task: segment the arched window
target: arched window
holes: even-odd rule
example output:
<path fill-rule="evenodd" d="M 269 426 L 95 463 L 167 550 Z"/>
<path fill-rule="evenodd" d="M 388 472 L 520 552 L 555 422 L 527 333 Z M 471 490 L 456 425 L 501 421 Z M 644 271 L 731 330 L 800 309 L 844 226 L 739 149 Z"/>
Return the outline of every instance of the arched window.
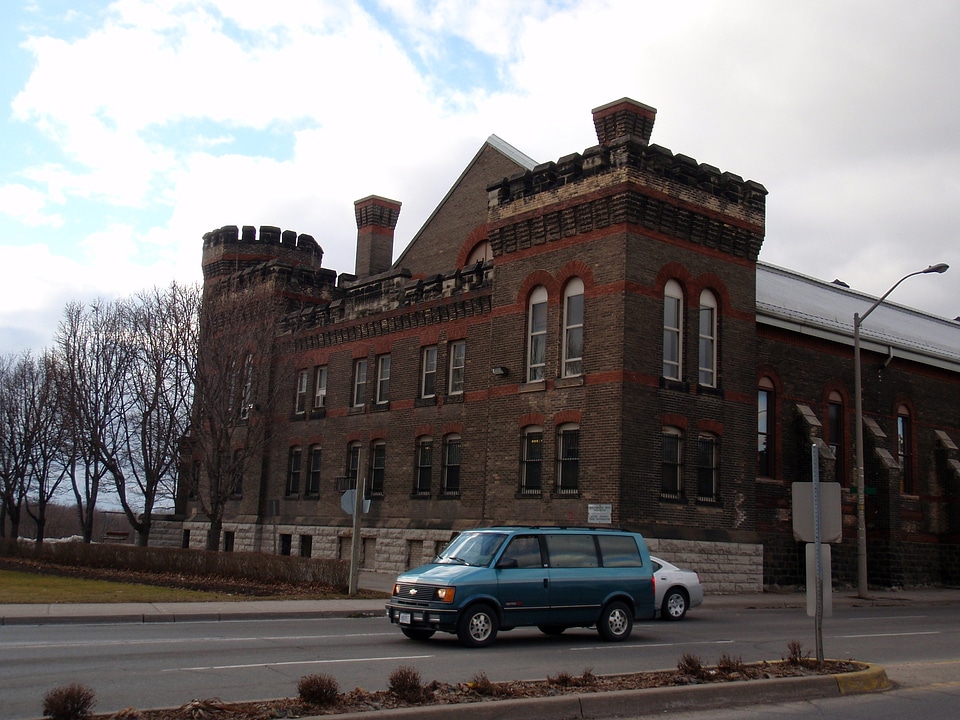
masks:
<path fill-rule="evenodd" d="M 575 494 L 579 493 L 579 440 L 580 430 L 577 424 L 565 424 L 558 427 L 557 446 L 557 491 L 559 495 Z"/>
<path fill-rule="evenodd" d="M 457 434 L 449 434 L 444 438 L 443 447 L 442 493 L 446 495 L 460 495 L 461 444 L 461 437 Z"/>
<path fill-rule="evenodd" d="M 912 423 L 909 409 L 906 405 L 900 404 L 897 410 L 897 443 L 901 493 L 913 495 L 916 491 L 913 469 L 912 436 Z"/>
<path fill-rule="evenodd" d="M 699 385 L 716 388 L 718 371 L 717 364 L 717 317 L 718 303 L 713 293 L 705 289 L 700 295 L 699 326 Z"/>
<path fill-rule="evenodd" d="M 523 428 L 521 466 L 521 494 L 540 495 L 542 490 L 543 429 L 538 426 L 530 426 Z"/>
<path fill-rule="evenodd" d="M 528 303 L 527 336 L 527 382 L 543 381 L 545 377 L 545 366 L 547 323 L 547 291 L 543 286 L 539 286 L 531 293 Z"/>
<path fill-rule="evenodd" d="M 663 335 L 663 378 L 678 381 L 682 379 L 683 317 L 683 290 L 677 281 L 671 280 L 666 283 L 664 290 Z"/>
<path fill-rule="evenodd" d="M 563 377 L 570 377 L 579 376 L 582 372 L 584 309 L 584 286 L 581 278 L 573 278 L 567 284 L 564 291 Z"/>
<path fill-rule="evenodd" d="M 849 484 L 845 473 L 846 463 L 845 459 L 844 426 L 844 411 L 843 400 L 839 392 L 833 391 L 828 396 L 827 417 L 827 435 L 828 443 L 835 456 L 836 480 L 844 485 Z"/>
<path fill-rule="evenodd" d="M 774 453 L 775 403 L 773 382 L 768 377 L 764 377 L 759 380 L 758 397 L 757 436 L 757 477 L 774 477 Z"/>
<path fill-rule="evenodd" d="M 662 431 L 662 474 L 661 497 L 671 499 L 680 499 L 682 488 L 682 432 L 679 428 L 671 427 L 664 427 Z"/>
<path fill-rule="evenodd" d="M 414 486 L 414 494 L 420 496 L 429 496 L 430 494 L 433 464 L 433 438 L 428 436 L 422 436 L 417 441 Z"/>
<path fill-rule="evenodd" d="M 469 267 L 479 262 L 485 262 L 493 258 L 492 248 L 489 241 L 484 240 L 473 247 L 467 257 L 464 267 Z"/>

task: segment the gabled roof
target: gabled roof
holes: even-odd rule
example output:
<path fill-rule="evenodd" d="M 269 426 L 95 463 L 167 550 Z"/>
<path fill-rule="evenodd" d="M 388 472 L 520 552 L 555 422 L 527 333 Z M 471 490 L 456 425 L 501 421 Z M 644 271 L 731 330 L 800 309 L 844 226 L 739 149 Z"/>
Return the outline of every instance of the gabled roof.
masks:
<path fill-rule="evenodd" d="M 786 269 L 758 262 L 756 278 L 756 304 L 757 322 L 849 345 L 853 345 L 853 315 L 867 311 L 877 298 L 838 284 L 815 279 Z M 886 300 L 873 311 L 862 324 L 860 330 L 862 348 L 960 372 L 960 323 L 921 312 Z"/>

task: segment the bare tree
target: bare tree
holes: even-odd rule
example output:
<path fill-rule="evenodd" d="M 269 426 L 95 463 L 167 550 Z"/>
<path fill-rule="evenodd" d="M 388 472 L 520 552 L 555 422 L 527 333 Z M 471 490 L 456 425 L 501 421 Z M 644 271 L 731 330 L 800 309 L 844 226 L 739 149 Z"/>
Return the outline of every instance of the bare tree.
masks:
<path fill-rule="evenodd" d="M 121 386 L 120 406 L 123 414 L 119 442 L 113 446 L 101 444 L 99 448 L 101 460 L 112 474 L 120 503 L 129 522 L 137 534 L 139 546 L 147 546 L 151 525 L 151 516 L 157 501 L 163 495 L 174 498 L 180 445 L 189 425 L 189 415 L 192 392 L 190 373 L 196 354 L 196 334 L 191 330 L 197 325 L 200 305 L 200 288 L 196 285 L 180 285 L 173 283 L 166 290 L 156 289 L 142 293 L 122 304 L 124 320 L 124 335 L 130 355 L 126 376 Z"/>
<path fill-rule="evenodd" d="M 26 358 L 22 375 L 23 388 L 24 416 L 33 430 L 31 434 L 33 439 L 28 461 L 27 493 L 31 501 L 26 504 L 26 512 L 34 522 L 36 543 L 39 548 L 45 537 L 48 506 L 58 493 L 61 484 L 71 464 L 70 451 L 67 441 L 67 425 L 60 410 L 59 396 L 63 386 L 63 375 L 52 352 L 47 352 L 40 359 Z"/>
<path fill-rule="evenodd" d="M 27 494 L 27 477 L 34 440 L 35 429 L 30 420 L 28 410 L 28 379 L 32 372 L 33 358 L 28 352 L 19 356 L 6 356 L 0 359 L 0 490 L 5 518 L 10 520 L 9 535 L 16 539 L 19 535 L 23 504 Z M 6 532 L 5 522 L 2 529 Z"/>
<path fill-rule="evenodd" d="M 63 410 L 67 417 L 74 462 L 69 472 L 85 541 L 91 542 L 96 505 L 108 464 L 103 461 L 104 456 L 114 454 L 122 436 L 123 410 L 123 384 L 131 361 L 129 345 L 125 338 L 122 314 L 117 304 L 99 300 L 88 306 L 73 302 L 66 306 L 56 339 L 59 362 L 64 370 Z"/>
<path fill-rule="evenodd" d="M 185 452 L 197 471 L 196 501 L 210 522 L 206 546 L 211 551 L 219 548 L 226 502 L 236 495 L 243 477 L 252 473 L 260 474 L 263 452 L 269 438 L 270 417 L 275 410 L 278 392 L 271 380 L 276 322 L 283 308 L 268 281 L 255 281 L 240 287 L 221 286 L 205 293 L 198 331 L 198 355 L 193 369 L 194 391 L 193 421 Z"/>

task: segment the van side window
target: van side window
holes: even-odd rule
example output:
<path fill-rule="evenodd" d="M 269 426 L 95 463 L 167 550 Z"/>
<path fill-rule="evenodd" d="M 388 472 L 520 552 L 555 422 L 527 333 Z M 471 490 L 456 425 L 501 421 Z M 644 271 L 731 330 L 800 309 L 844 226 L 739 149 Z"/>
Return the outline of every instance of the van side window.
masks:
<path fill-rule="evenodd" d="M 599 543 L 604 567 L 642 567 L 643 563 L 635 539 L 629 536 L 603 535 L 598 535 Z"/>
<path fill-rule="evenodd" d="M 592 535 L 570 534 L 566 535 L 545 535 L 549 558 L 549 566 L 553 568 L 590 568 L 599 566 L 594 538 Z"/>
<path fill-rule="evenodd" d="M 539 538 L 536 536 L 518 536 L 513 539 L 504 552 L 499 562 L 502 563 L 505 561 L 516 560 L 518 568 L 541 568 L 543 565 L 541 554 Z"/>

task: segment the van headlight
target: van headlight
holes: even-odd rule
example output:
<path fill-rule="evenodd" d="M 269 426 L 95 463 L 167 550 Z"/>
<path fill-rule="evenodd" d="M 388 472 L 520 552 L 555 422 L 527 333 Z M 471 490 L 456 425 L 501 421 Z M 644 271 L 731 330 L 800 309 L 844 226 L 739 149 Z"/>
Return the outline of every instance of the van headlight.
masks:
<path fill-rule="evenodd" d="M 455 595 L 455 587 L 442 587 L 435 590 L 435 599 L 441 602 L 448 603 L 452 603 Z"/>

